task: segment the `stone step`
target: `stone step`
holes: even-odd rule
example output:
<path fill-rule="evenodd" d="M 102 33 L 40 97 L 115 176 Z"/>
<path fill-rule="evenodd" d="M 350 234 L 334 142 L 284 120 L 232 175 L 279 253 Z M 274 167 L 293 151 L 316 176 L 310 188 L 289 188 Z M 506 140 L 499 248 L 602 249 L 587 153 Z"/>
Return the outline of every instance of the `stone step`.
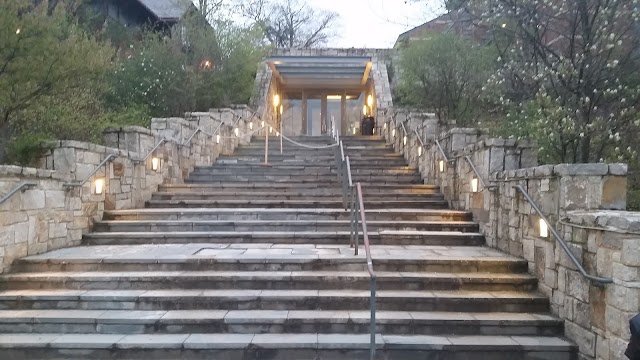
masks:
<path fill-rule="evenodd" d="M 350 231 L 331 231 L 323 232 L 319 231 L 303 232 L 264 232 L 252 231 L 248 232 L 234 231 L 227 232 L 219 231 L 198 232 L 194 231 L 184 232 L 93 232 L 84 236 L 84 242 L 89 245 L 145 244 L 214 243 L 248 243 L 261 242 L 285 244 L 349 244 Z M 480 246 L 485 244 L 483 235 L 479 233 L 468 233 L 452 231 L 403 231 L 386 230 L 377 232 L 370 231 L 368 235 L 371 243 L 378 245 L 435 245 L 458 246 Z"/>
<path fill-rule="evenodd" d="M 314 175 L 324 177 L 332 176 L 337 178 L 338 172 L 335 168 L 314 166 L 305 169 L 303 166 L 262 167 L 245 165 L 231 168 L 216 165 L 211 167 L 197 167 L 190 175 L 211 175 L 222 174 L 245 175 L 290 175 L 305 176 Z M 376 168 L 351 168 L 352 175 L 417 175 L 417 169 L 406 166 L 398 166 L 396 167 L 390 167 L 382 169 Z"/>
<path fill-rule="evenodd" d="M 263 191 L 276 191 L 279 193 L 302 192 L 307 193 L 342 194 L 342 187 L 328 187 L 324 184 L 311 182 L 305 183 L 283 183 L 267 182 L 245 183 L 239 184 L 235 182 L 215 182 L 211 183 L 189 184 L 163 184 L 159 186 L 159 191 L 168 192 L 172 191 L 191 192 L 223 191 L 227 192 L 234 191 L 258 190 Z M 375 195 L 398 194 L 428 194 L 441 193 L 438 186 L 423 184 L 371 184 L 362 187 L 365 198 L 368 194 Z"/>
<path fill-rule="evenodd" d="M 134 272 L 129 271 L 93 272 L 67 272 L 37 272 L 10 274 L 0 278 L 0 287 L 8 289 L 68 289 L 99 290 L 135 290 L 184 289 L 253 289 L 276 290 L 321 290 L 340 289 L 346 287 L 353 290 L 368 290 L 370 277 L 367 271 L 259 271 L 150 271 Z M 537 279 L 527 274 L 461 273 L 397 272 L 379 271 L 377 275 L 377 289 L 382 290 L 424 290 L 511 291 L 531 291 L 536 289 Z"/>
<path fill-rule="evenodd" d="M 251 243 L 247 244 L 211 244 L 191 243 L 187 245 L 179 244 L 88 246 L 68 248 L 16 260 L 11 269 L 16 272 L 51 272 L 72 271 L 76 272 L 105 271 L 241 271 L 350 271 L 361 272 L 366 271 L 366 260 L 362 252 L 357 256 L 348 244 L 338 245 Z M 493 273 L 497 274 L 512 273 L 522 274 L 528 272 L 528 262 L 522 259 L 506 255 L 494 249 L 482 247 L 376 245 L 371 249 L 376 271 L 385 272 Z"/>
<path fill-rule="evenodd" d="M 271 163 L 267 165 L 263 163 L 248 163 L 226 162 L 215 163 L 211 165 L 198 167 L 195 169 L 203 169 L 207 170 L 212 169 L 239 170 L 250 169 L 259 172 L 262 170 L 267 170 L 272 169 L 280 171 L 293 171 L 297 172 L 305 170 L 312 171 L 328 171 L 330 170 L 335 172 L 336 165 L 335 161 L 329 164 L 317 163 L 306 163 L 302 162 L 298 164 L 294 163 L 290 164 L 282 163 Z M 351 164 L 352 171 L 356 171 L 359 169 L 374 171 L 379 171 L 387 169 L 394 169 L 403 170 L 410 169 L 418 171 L 418 169 L 407 165 L 406 163 L 386 166 L 385 167 L 375 166 L 365 162 L 362 162 L 357 165 Z"/>
<path fill-rule="evenodd" d="M 307 165 L 330 166 L 335 166 L 336 162 L 336 158 L 321 158 L 323 159 L 313 158 L 302 158 L 298 159 L 294 158 L 284 159 L 277 159 L 269 158 L 269 164 L 265 166 L 281 165 Z M 378 168 L 390 166 L 406 166 L 407 164 L 405 160 L 401 158 L 373 159 L 350 158 L 350 164 L 352 168 L 359 167 L 373 167 Z M 264 156 L 248 156 L 244 157 L 230 158 L 219 157 L 216 161 L 215 165 L 226 164 L 246 164 L 259 165 L 264 163 Z"/>
<path fill-rule="evenodd" d="M 0 310 L 0 329 L 5 333 L 44 333 L 52 331 L 63 331 L 68 334 L 156 334 L 217 333 L 234 334 L 326 333 L 365 334 L 369 331 L 370 311 L 332 311 L 314 310 L 308 311 L 286 310 L 182 310 L 162 311 L 102 310 Z M 376 330 L 387 335 L 401 335 L 409 333 L 416 335 L 474 335 L 478 334 L 516 336 L 562 336 L 563 322 L 546 314 L 420 312 L 397 311 L 383 311 L 376 314 Z"/>
<path fill-rule="evenodd" d="M 182 359 L 259 360 L 362 360 L 369 359 L 369 334 L 326 334 L 322 333 L 264 334 L 98 334 L 72 334 L 50 333 L 37 334 L 20 333 L 0 336 L 0 354 L 1 358 L 30 359 L 118 359 L 122 360 L 143 359 L 168 360 Z M 391 359 L 398 360 L 421 359 L 472 360 L 486 359 L 495 360 L 524 360 L 528 359 L 575 360 L 575 346 L 559 337 L 522 336 L 465 336 L 383 335 L 377 334 L 376 339 L 376 360 Z"/>
<path fill-rule="evenodd" d="M 146 208 L 249 208 L 253 207 L 260 208 L 331 208 L 340 209 L 344 208 L 342 200 L 323 200 L 310 196 L 299 200 L 292 200 L 272 199 L 268 200 L 250 199 L 228 200 L 217 199 L 197 200 L 182 199 L 172 200 L 150 200 L 146 202 Z M 445 200 L 440 199 L 398 200 L 380 200 L 368 198 L 364 202 L 366 209 L 404 209 L 408 208 L 429 209 L 446 209 L 449 205 Z"/>
<path fill-rule="evenodd" d="M 238 188 L 236 191 L 215 191 L 203 192 L 165 191 L 157 192 L 152 194 L 152 200 L 253 200 L 266 201 L 289 200 L 315 200 L 323 202 L 338 201 L 343 201 L 343 195 L 341 190 L 335 189 L 330 193 L 327 188 L 323 191 L 317 191 L 313 188 L 308 191 L 264 191 L 257 189 L 244 189 Z M 444 195 L 440 193 L 422 194 L 403 193 L 392 194 L 375 194 L 368 196 L 364 193 L 365 205 L 371 200 L 380 199 L 384 199 L 388 201 L 440 200 L 438 201 L 444 201 Z"/>
<path fill-rule="evenodd" d="M 370 297 L 370 290 L 277 290 L 209 289 L 121 290 L 104 290 L 30 289 L 28 290 L 13 290 L 0 292 L 0 310 L 39 309 L 131 310 L 323 310 L 345 310 L 368 309 Z M 381 311 L 432 311 L 463 312 L 472 309 L 476 312 L 544 312 L 548 310 L 548 299 L 544 295 L 530 292 L 512 291 L 459 291 L 435 290 L 431 291 L 381 290 L 376 293 L 376 307 Z"/>
<path fill-rule="evenodd" d="M 231 208 L 225 209 L 219 208 L 201 209 L 185 208 L 179 209 L 175 208 L 165 209 L 105 210 L 104 215 L 104 220 L 350 220 L 350 212 L 342 209 L 325 209 L 301 208 L 297 209 L 269 208 Z M 398 220 L 421 221 L 472 221 L 472 216 L 470 212 L 445 209 L 374 209 L 366 208 L 365 213 L 367 221 L 375 221 L 379 220 L 390 221 Z"/>
<path fill-rule="evenodd" d="M 326 186 L 339 186 L 340 180 L 336 174 L 318 175 L 292 174 L 248 174 L 242 175 L 214 173 L 216 174 L 207 174 L 193 173 L 184 181 L 188 183 L 201 182 L 235 182 L 240 183 L 247 182 L 251 183 L 260 182 L 300 182 L 304 183 L 307 182 L 320 183 Z M 352 182 L 362 182 L 364 186 L 370 183 L 392 183 L 419 184 L 423 181 L 418 174 L 388 175 L 382 175 L 376 174 L 372 175 L 352 174 Z"/>
<path fill-rule="evenodd" d="M 99 221 L 94 224 L 94 231 L 101 232 L 113 231 L 118 232 L 152 231 L 157 232 L 192 231 L 326 231 L 330 230 L 337 231 L 349 231 L 351 227 L 351 222 L 346 220 L 322 221 L 307 220 L 287 221 L 277 221 L 273 220 L 259 221 L 208 221 L 202 220 L 164 221 L 160 220 L 140 221 Z M 426 222 L 414 221 L 367 221 L 369 231 L 394 230 L 443 231 L 478 232 L 480 227 L 473 222 L 439 221 Z"/>

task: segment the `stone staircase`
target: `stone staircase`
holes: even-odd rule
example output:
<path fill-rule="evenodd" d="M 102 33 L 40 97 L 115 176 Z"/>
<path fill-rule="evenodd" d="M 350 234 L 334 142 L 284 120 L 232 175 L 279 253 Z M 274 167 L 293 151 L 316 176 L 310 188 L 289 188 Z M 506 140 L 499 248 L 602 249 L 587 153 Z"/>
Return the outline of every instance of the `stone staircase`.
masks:
<path fill-rule="evenodd" d="M 286 142 L 282 156 L 274 138 L 271 143 L 269 167 L 263 167 L 264 139 L 256 139 L 249 145 L 240 147 L 234 155 L 220 157 L 215 165 L 195 169 L 186 184 L 161 186 L 145 209 L 110 211 L 85 238 L 87 245 L 24 258 L 16 262 L 11 273 L 0 278 L 0 359 L 368 359 L 369 335 L 369 279 L 363 255 L 355 256 L 349 245 L 349 214 L 344 210 L 332 149 L 302 149 Z M 352 166 L 354 180 L 362 183 L 375 268 L 378 275 L 377 311 L 377 358 L 399 360 L 426 359 L 575 359 L 575 347 L 562 339 L 563 323 L 548 314 L 548 300 L 536 291 L 536 279 L 527 273 L 528 262 L 483 246 L 485 242 L 469 213 L 449 210 L 437 186 L 423 185 L 416 169 L 407 166 L 405 160 L 378 137 L 345 137 L 344 141 Z M 329 137 L 300 137 L 295 140 L 317 146 L 331 143 Z"/>

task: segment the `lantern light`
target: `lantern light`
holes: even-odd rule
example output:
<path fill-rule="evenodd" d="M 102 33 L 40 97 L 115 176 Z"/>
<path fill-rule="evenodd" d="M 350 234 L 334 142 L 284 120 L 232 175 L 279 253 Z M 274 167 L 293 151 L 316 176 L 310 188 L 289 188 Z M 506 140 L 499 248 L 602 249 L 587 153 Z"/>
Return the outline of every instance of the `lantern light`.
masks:
<path fill-rule="evenodd" d="M 539 227 L 540 237 L 547 238 L 549 237 L 549 230 L 548 226 L 546 222 L 543 218 L 540 218 L 539 221 Z"/>
<path fill-rule="evenodd" d="M 364 105 L 362 110 L 363 114 L 363 116 L 366 116 L 368 112 L 368 108 L 367 105 Z"/>
<path fill-rule="evenodd" d="M 383 129 L 386 130 L 387 129 L 387 125 L 386 121 L 383 125 Z"/>
<path fill-rule="evenodd" d="M 407 143 L 407 136 L 405 135 L 403 139 L 403 145 L 406 145 Z"/>
<path fill-rule="evenodd" d="M 421 157 L 422 155 L 422 146 L 419 146 L 418 149 L 418 156 Z"/>
<path fill-rule="evenodd" d="M 475 193 L 476 192 L 478 192 L 478 178 L 472 178 L 471 183 L 471 191 Z"/>
<path fill-rule="evenodd" d="M 284 110 L 282 103 L 279 108 L 279 112 L 281 116 L 282 115 Z"/>
<path fill-rule="evenodd" d="M 218 133 L 218 135 L 216 135 L 216 144 L 220 144 L 221 137 Z"/>
<path fill-rule="evenodd" d="M 235 129 L 234 127 L 234 132 L 236 137 L 239 137 L 239 129 L 237 126 Z"/>
<path fill-rule="evenodd" d="M 263 127 L 264 129 L 265 125 L 265 121 L 262 121 L 261 123 L 261 127 Z"/>
<path fill-rule="evenodd" d="M 444 160 L 440 160 L 439 163 L 439 168 L 440 172 L 444 172 L 445 170 L 445 164 Z"/>
<path fill-rule="evenodd" d="M 273 131 L 273 127 L 269 126 L 269 133 L 271 134 Z"/>
<path fill-rule="evenodd" d="M 367 99 L 367 105 L 372 108 L 373 106 L 373 96 L 370 94 Z"/>
<path fill-rule="evenodd" d="M 154 171 L 158 171 L 160 166 L 160 159 L 157 157 L 153 157 L 151 160 L 151 169 Z"/>
<path fill-rule="evenodd" d="M 274 108 L 277 108 L 280 104 L 280 96 L 277 94 L 275 94 L 273 98 L 273 102 Z"/>
<path fill-rule="evenodd" d="M 103 194 L 105 185 L 105 178 L 96 178 L 94 183 L 95 187 L 95 191 L 93 192 L 97 195 L 99 195 Z"/>
<path fill-rule="evenodd" d="M 251 130 L 253 130 L 253 122 L 252 120 L 249 124 L 250 131 Z"/>
<path fill-rule="evenodd" d="M 392 137 L 396 138 L 395 137 L 396 133 L 396 129 L 392 129 Z"/>
<path fill-rule="evenodd" d="M 19 28 L 17 28 L 16 31 L 16 35 L 19 35 L 21 33 L 21 29 Z"/>
<path fill-rule="evenodd" d="M 354 127 L 353 130 L 353 135 L 356 135 L 357 131 L 356 127 Z"/>

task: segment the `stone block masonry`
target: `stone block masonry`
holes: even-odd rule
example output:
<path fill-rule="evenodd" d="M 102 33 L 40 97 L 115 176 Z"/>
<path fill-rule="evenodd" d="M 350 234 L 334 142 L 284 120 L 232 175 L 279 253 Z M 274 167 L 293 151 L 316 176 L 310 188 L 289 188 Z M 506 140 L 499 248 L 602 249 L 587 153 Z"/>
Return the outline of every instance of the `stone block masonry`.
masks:
<path fill-rule="evenodd" d="M 190 113 L 184 118 L 164 118 L 152 119 L 151 129 L 139 127 L 110 128 L 104 131 L 104 145 L 73 141 L 57 141 L 36 162 L 37 168 L 0 165 L 0 194 L 4 195 L 23 182 L 35 183 L 33 187 L 16 194 L 0 205 L 0 272 L 5 271 L 15 259 L 81 243 L 83 235 L 89 232 L 94 222 L 101 219 L 104 210 L 141 208 L 162 183 L 182 183 L 194 167 L 212 164 L 219 155 L 231 153 L 241 143 L 248 143 L 251 132 L 248 125 L 254 112 L 246 106 L 235 106 L 231 108 L 215 109 L 205 113 Z M 115 155 L 114 159 L 101 168 L 83 186 L 69 187 L 69 183 L 77 183 L 88 177 L 108 155 Z M 95 195 L 95 178 L 104 178 L 104 193 Z M 151 163 L 154 157 L 159 160 L 159 171 L 153 171 Z M 166 139 L 147 160 L 142 161 L 162 139 Z M 234 130 L 237 126 L 240 137 L 236 137 Z M 220 134 L 220 143 L 215 137 Z"/>
<path fill-rule="evenodd" d="M 530 273 L 537 277 L 539 290 L 550 299 L 552 313 L 564 320 L 566 336 L 579 346 L 581 359 L 621 360 L 629 338 L 628 319 L 640 310 L 640 213 L 626 212 L 627 165 L 623 164 L 563 164 L 538 166 L 536 144 L 527 140 L 491 138 L 481 129 L 454 128 L 440 133 L 443 127 L 435 118 L 396 109 L 382 119 L 381 132 L 405 157 L 412 166 L 418 167 L 426 183 L 438 185 L 453 208 L 472 212 L 489 246 L 528 260 Z M 523 187 L 590 275 L 613 278 L 614 283 L 604 286 L 592 283 L 583 277 L 552 234 L 541 235 L 541 218 L 515 186 Z M 472 182 L 477 182 L 477 191 L 473 191 Z"/>

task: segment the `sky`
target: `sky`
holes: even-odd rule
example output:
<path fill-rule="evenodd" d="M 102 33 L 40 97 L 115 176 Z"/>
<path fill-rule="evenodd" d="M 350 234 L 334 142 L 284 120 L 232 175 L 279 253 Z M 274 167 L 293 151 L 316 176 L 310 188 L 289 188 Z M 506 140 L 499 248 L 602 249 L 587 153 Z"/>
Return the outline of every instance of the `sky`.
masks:
<path fill-rule="evenodd" d="M 340 16 L 336 31 L 338 36 L 329 43 L 328 47 L 385 48 L 391 48 L 400 34 L 410 29 L 434 18 L 444 12 L 443 0 L 428 0 L 406 5 L 405 0 L 305 0 L 310 6 L 337 12 Z"/>

